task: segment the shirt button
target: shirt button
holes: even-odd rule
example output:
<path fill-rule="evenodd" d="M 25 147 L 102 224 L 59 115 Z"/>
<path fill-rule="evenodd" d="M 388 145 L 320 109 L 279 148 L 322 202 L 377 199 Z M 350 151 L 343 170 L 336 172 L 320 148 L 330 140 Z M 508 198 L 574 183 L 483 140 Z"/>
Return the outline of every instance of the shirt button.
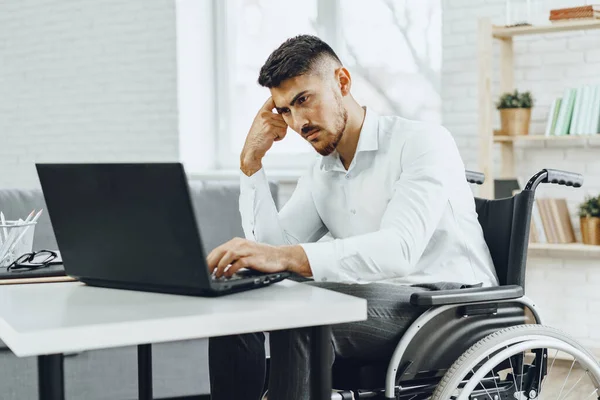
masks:
<path fill-rule="evenodd" d="M 356 210 L 354 209 L 352 209 L 350 210 L 351 214 L 356 214 Z"/>
<path fill-rule="evenodd" d="M 327 280 L 327 277 L 323 277 L 322 280 L 324 282 L 328 281 Z"/>
<path fill-rule="evenodd" d="M 345 179 L 350 179 L 350 174 L 347 174 L 345 177 Z"/>

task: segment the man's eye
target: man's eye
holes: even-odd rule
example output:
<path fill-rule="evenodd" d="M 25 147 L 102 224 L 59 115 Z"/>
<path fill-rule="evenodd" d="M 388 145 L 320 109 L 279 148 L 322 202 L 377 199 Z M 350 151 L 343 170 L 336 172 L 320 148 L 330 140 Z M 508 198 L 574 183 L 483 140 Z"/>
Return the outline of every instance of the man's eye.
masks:
<path fill-rule="evenodd" d="M 285 115 L 289 114 L 290 110 L 288 109 L 284 109 L 286 110 L 282 110 L 280 113 L 280 114 Z"/>
<path fill-rule="evenodd" d="M 300 104 L 304 103 L 307 99 L 307 97 L 303 96 L 299 98 L 297 102 L 299 103 L 297 104 Z"/>

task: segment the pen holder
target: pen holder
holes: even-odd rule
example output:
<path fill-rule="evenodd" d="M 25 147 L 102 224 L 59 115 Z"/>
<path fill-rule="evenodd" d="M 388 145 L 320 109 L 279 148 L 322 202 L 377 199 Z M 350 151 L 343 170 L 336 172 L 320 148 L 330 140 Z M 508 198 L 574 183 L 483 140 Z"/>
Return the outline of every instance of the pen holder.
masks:
<path fill-rule="evenodd" d="M 25 223 L 21 221 L 6 221 L 6 224 L 0 224 L 0 267 L 6 267 L 9 265 L 20 256 L 26 253 L 30 253 L 32 251 L 35 226 L 37 222 L 31 222 Z"/>

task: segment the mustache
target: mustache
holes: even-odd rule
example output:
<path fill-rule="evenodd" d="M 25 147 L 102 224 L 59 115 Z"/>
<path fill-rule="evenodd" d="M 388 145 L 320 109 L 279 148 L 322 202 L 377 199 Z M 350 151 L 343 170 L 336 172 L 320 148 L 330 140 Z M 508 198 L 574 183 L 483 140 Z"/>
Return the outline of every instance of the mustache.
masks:
<path fill-rule="evenodd" d="M 317 126 L 306 126 L 301 129 L 303 135 L 305 135 L 312 131 L 316 130 L 320 130 L 321 128 Z"/>

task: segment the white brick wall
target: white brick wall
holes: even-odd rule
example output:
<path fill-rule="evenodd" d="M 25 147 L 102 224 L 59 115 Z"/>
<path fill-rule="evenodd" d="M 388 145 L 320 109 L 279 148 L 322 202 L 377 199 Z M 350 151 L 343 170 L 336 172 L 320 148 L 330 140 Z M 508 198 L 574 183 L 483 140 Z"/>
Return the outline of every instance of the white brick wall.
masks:
<path fill-rule="evenodd" d="M 16 1 L 0 1 L 0 187 L 34 186 L 38 184 L 33 162 L 136 161 L 164 161 L 178 159 L 176 37 L 174 2 L 169 0 L 20 0 Z"/>
<path fill-rule="evenodd" d="M 504 0 L 484 0 L 463 1 L 443 0 L 443 54 L 442 79 L 443 122 L 455 136 L 468 168 L 477 168 L 478 159 L 477 121 L 477 18 L 482 17 L 490 17 L 493 23 L 500 24 L 504 22 Z M 536 102 L 532 116 L 532 133 L 544 132 L 546 117 L 552 100 L 561 95 L 565 88 L 587 83 L 600 83 L 600 31 L 584 31 L 520 37 L 514 39 L 515 53 L 515 74 L 516 86 L 521 90 L 531 90 Z M 496 42 L 495 51 L 495 72 L 493 81 L 494 99 L 499 95 L 498 83 L 499 79 L 498 69 L 499 49 Z M 580 0 L 561 0 L 559 6 L 580 5 Z M 534 162 L 539 153 L 545 152 L 541 149 L 528 152 L 527 157 Z M 496 112 L 493 117 L 498 121 Z"/>
<path fill-rule="evenodd" d="M 577 340 L 600 356 L 600 344 L 599 340 L 600 320 L 596 317 L 600 306 L 600 292 L 598 288 L 600 281 L 600 270 L 597 264 L 584 259 L 533 258 L 528 262 L 527 279 L 527 295 L 534 300 L 542 316 L 544 324 L 556 327 L 577 338 Z"/>
<path fill-rule="evenodd" d="M 490 17 L 493 23 L 500 24 L 504 22 L 504 0 L 468 1 L 443 0 L 443 50 L 442 83 L 443 123 L 455 136 L 468 168 L 477 169 L 478 162 L 477 119 L 477 85 L 476 20 L 480 17 Z M 532 133 L 543 133 L 549 107 L 553 99 L 561 95 L 565 88 L 587 83 L 600 84 L 600 30 L 514 38 L 516 87 L 521 90 L 531 90 L 536 102 L 532 114 Z M 600 356 L 600 321 L 597 317 L 600 301 L 598 286 L 600 279 L 600 260 L 557 258 L 529 258 L 527 292 L 539 305 L 547 323 L 569 332 L 585 345 L 593 348 Z M 547 185 L 541 187 L 539 194 L 567 198 L 571 212 L 575 213 L 577 204 L 587 194 L 600 194 L 600 137 L 591 140 L 569 143 L 527 143 L 516 149 L 516 170 L 519 177 L 526 179 L 540 169 L 547 167 L 577 171 L 585 175 L 585 186 L 579 190 Z M 499 46 L 495 43 L 495 72 L 493 81 L 494 99 L 499 95 Z M 559 6 L 581 5 L 579 0 L 561 0 Z M 578 226 L 578 218 L 573 218 L 574 226 Z M 499 153 L 494 159 L 499 161 Z"/>

